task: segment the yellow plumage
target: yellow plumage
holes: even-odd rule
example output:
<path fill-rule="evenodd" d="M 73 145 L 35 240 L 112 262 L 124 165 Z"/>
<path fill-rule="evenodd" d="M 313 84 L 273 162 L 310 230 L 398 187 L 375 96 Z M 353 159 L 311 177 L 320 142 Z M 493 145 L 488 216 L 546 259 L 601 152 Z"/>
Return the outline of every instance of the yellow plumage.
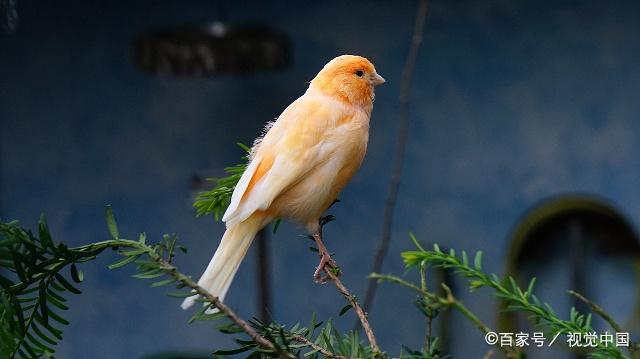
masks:
<path fill-rule="evenodd" d="M 227 230 L 207 269 L 199 281 L 200 285 L 223 300 L 234 276 L 255 234 L 274 218 L 287 218 L 301 224 L 312 234 L 318 231 L 318 220 L 359 168 L 366 152 L 370 117 L 374 98 L 374 86 L 384 82 L 370 62 L 361 56 L 343 55 L 332 60 L 314 77 L 306 93 L 287 107 L 260 141 L 253 148 L 250 162 L 234 191 L 231 202 L 223 217 Z M 188 308 L 195 300 L 195 296 L 184 300 L 183 308 Z"/>

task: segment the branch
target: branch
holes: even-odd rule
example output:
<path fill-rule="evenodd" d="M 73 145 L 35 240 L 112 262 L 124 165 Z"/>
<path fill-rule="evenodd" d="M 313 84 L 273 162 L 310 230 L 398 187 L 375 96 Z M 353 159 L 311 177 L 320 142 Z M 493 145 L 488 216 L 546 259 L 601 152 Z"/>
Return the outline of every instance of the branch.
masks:
<path fill-rule="evenodd" d="M 150 259 L 159 264 L 161 269 L 168 275 L 190 288 L 197 294 L 206 299 L 212 305 L 219 309 L 228 318 L 241 328 L 256 344 L 263 348 L 277 353 L 280 358 L 287 359 L 294 359 L 298 357 L 289 352 L 282 349 L 258 333 L 245 321 L 241 318 L 229 307 L 224 304 L 215 296 L 200 286 L 189 277 L 178 271 L 176 267 L 163 258 L 151 247 L 141 242 L 124 239 L 113 239 L 77 248 L 74 250 L 84 251 L 88 251 L 92 253 L 98 253 L 103 250 L 110 247 L 115 248 L 123 247 L 136 248 L 146 253 Z"/>
<path fill-rule="evenodd" d="M 411 85 L 419 48 L 422 43 L 424 29 L 426 21 L 427 9 L 427 0 L 420 0 L 417 11 L 410 49 L 406 60 L 402 74 L 401 87 L 399 98 L 400 108 L 400 127 L 397 139 L 394 160 L 393 171 L 384 210 L 382 236 L 376 253 L 374 259 L 371 272 L 380 272 L 385 257 L 388 250 L 391 239 L 391 230 L 393 219 L 401 178 L 409 126 L 409 100 L 411 92 Z M 370 281 L 366 291 L 364 303 L 364 307 L 371 310 L 377 287 L 377 281 Z"/>
<path fill-rule="evenodd" d="M 165 271 L 173 278 L 182 283 L 207 300 L 212 305 L 221 311 L 228 318 L 241 328 L 256 344 L 263 348 L 274 352 L 284 359 L 295 359 L 297 356 L 280 348 L 272 342 L 262 336 L 258 333 L 245 321 L 241 318 L 229 307 L 222 302 L 215 296 L 200 286 L 189 277 L 176 270 L 178 269 L 153 252 L 148 253 L 150 258 L 160 264 Z"/>
<path fill-rule="evenodd" d="M 598 315 L 604 320 L 617 332 L 623 332 L 622 327 L 601 307 L 597 304 L 576 291 L 570 290 L 567 292 L 572 295 L 581 301 L 588 305 L 593 312 Z M 629 351 L 632 356 L 635 354 L 638 345 L 630 341 L 629 346 Z"/>
<path fill-rule="evenodd" d="M 355 311 L 364 330 L 372 350 L 374 358 L 378 356 L 381 352 L 374 334 L 368 321 L 367 315 L 358 302 L 342 282 L 339 277 L 340 273 L 340 269 L 335 260 L 331 260 L 323 265 L 321 260 L 322 269 L 334 283 L 340 292 Z M 320 217 L 318 233 L 320 239 L 317 243 L 319 246 L 319 252 L 321 252 L 322 248 L 323 226 L 333 220 L 333 216 L 329 216 L 321 218 Z"/>
<path fill-rule="evenodd" d="M 308 346 L 319 352 L 328 358 L 333 359 L 353 359 L 350 357 L 337 355 L 333 353 L 321 346 L 313 342 L 304 336 L 298 335 L 292 337 L 292 339 Z"/>
<path fill-rule="evenodd" d="M 358 317 L 367 337 L 372 349 L 374 357 L 381 352 L 373 332 L 367 318 L 367 315 L 360 305 L 356 299 L 344 285 L 340 279 L 332 269 L 325 269 L 325 271 L 332 280 L 340 292 L 354 309 Z"/>
<path fill-rule="evenodd" d="M 620 325 L 607 313 L 597 304 L 590 300 L 585 297 L 579 293 L 569 289 L 568 293 L 572 295 L 589 306 L 593 312 L 600 316 L 603 319 L 617 332 L 621 332 L 623 331 Z"/>
<path fill-rule="evenodd" d="M 407 287 L 426 297 L 431 301 L 436 302 L 445 307 L 453 308 L 457 310 L 466 317 L 479 329 L 485 334 L 491 330 L 488 326 L 483 323 L 478 317 L 453 295 L 450 289 L 446 285 L 442 284 L 443 288 L 448 296 L 442 297 L 421 288 L 396 276 L 373 273 L 368 278 L 387 281 Z"/>
<path fill-rule="evenodd" d="M 446 297 L 442 297 L 421 288 L 396 276 L 374 273 L 372 273 L 368 278 L 380 281 L 387 281 L 398 284 L 413 290 L 432 301 L 441 305 L 447 308 L 452 308 L 458 311 L 476 326 L 481 331 L 485 334 L 492 330 L 478 318 L 475 314 L 453 295 L 451 291 L 446 285 L 442 284 L 442 286 L 446 293 Z M 499 347 L 507 355 L 513 354 L 511 347 Z"/>
<path fill-rule="evenodd" d="M 452 248 L 447 254 L 441 250 L 438 245 L 434 243 L 433 250 L 427 251 L 420 249 L 416 251 L 406 251 L 401 253 L 407 269 L 426 263 L 430 265 L 453 270 L 460 276 L 468 280 L 470 290 L 486 287 L 493 289 L 496 296 L 503 298 L 508 302 L 507 309 L 530 314 L 529 318 L 538 326 L 543 326 L 556 333 L 582 333 L 593 332 L 593 328 L 587 315 L 578 312 L 572 307 L 569 320 L 560 319 L 550 306 L 541 301 L 533 293 L 533 288 L 535 284 L 535 277 L 531 280 L 525 290 L 521 288 L 513 277 L 508 276 L 501 279 L 494 274 L 489 275 L 482 271 L 481 251 L 475 254 L 473 264 L 469 264 L 469 257 L 464 250 L 458 258 Z M 626 357 L 621 352 L 619 347 L 608 346 L 603 343 L 597 343 L 593 350 L 594 356 L 610 358 L 621 358 Z"/>
<path fill-rule="evenodd" d="M 442 286 L 445 291 L 446 295 L 446 306 L 454 308 L 466 317 L 479 329 L 485 334 L 492 330 L 486 325 L 469 309 L 453 295 L 449 287 L 443 283 Z M 509 348 L 508 346 L 504 349 Z"/>
<path fill-rule="evenodd" d="M 425 350 L 427 353 L 431 352 L 432 342 L 432 326 L 433 320 L 436 315 L 431 309 L 430 311 L 426 312 L 425 313 L 427 317 L 427 321 L 426 326 L 427 327 L 425 345 Z M 420 287 L 424 292 L 428 292 L 427 281 L 427 265 L 423 263 L 420 267 Z"/>

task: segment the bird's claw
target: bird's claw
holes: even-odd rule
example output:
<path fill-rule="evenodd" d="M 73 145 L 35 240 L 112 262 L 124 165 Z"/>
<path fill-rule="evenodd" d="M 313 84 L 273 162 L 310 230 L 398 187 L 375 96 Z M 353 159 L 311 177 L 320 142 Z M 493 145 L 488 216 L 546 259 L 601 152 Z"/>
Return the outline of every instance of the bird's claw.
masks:
<path fill-rule="evenodd" d="M 322 275 L 322 272 L 325 272 L 333 270 L 337 268 L 337 264 L 331 257 L 328 253 L 323 253 L 321 256 L 320 262 L 314 273 L 314 281 L 319 284 L 323 284 L 331 279 L 328 274 Z"/>
<path fill-rule="evenodd" d="M 321 275 L 320 273 L 316 273 L 315 275 L 314 273 L 314 282 L 317 284 L 323 284 L 329 281 L 330 277 L 329 279 L 328 275 Z"/>

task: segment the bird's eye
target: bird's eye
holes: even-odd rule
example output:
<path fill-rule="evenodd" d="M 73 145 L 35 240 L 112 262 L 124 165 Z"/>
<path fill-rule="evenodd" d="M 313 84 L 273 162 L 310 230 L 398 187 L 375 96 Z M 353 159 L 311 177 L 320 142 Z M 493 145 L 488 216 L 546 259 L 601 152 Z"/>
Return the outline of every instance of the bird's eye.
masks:
<path fill-rule="evenodd" d="M 361 77 L 363 76 L 364 72 L 361 70 L 357 70 L 355 73 L 356 76 Z"/>

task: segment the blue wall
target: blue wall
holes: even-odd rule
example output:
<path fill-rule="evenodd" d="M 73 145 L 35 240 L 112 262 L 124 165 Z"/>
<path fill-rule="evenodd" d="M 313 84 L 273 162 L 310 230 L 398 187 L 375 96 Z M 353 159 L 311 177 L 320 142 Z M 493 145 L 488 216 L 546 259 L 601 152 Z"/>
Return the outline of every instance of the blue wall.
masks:
<path fill-rule="evenodd" d="M 332 56 L 352 52 L 369 57 L 388 82 L 378 90 L 371 126 L 370 148 L 362 169 L 342 195 L 342 202 L 330 211 L 339 218 L 327 228 L 328 244 L 345 271 L 344 280 L 361 296 L 379 235 L 397 125 L 399 79 L 411 36 L 414 2 L 254 2 L 230 5 L 228 16 L 235 21 L 262 20 L 290 35 L 294 44 L 294 66 L 285 72 L 260 76 L 199 79 L 148 77 L 132 67 L 132 45 L 137 35 L 153 26 L 187 22 L 206 22 L 217 18 L 213 2 L 145 1 L 118 2 L 96 1 L 45 2 L 18 1 L 20 23 L 16 33 L 0 34 L 0 214 L 3 219 L 21 219 L 26 226 L 33 226 L 39 214 L 45 211 L 56 238 L 75 245 L 107 237 L 103 216 L 104 204 L 113 204 L 122 232 L 131 237 L 144 230 L 153 239 L 166 232 L 178 232 L 191 251 L 177 263 L 184 272 L 199 275 L 208 261 L 224 228 L 209 218 L 194 218 L 188 185 L 192 173 L 234 163 L 241 154 L 234 142 L 250 142 L 263 125 L 306 89 L 306 83 Z M 609 198 L 634 224 L 640 223 L 640 167 L 635 156 L 639 151 L 640 115 L 640 7 L 634 2 L 580 1 L 431 1 L 425 39 L 415 74 L 406 170 L 399 197 L 392 247 L 384 271 L 401 273 L 400 251 L 410 247 L 406 234 L 411 229 L 420 239 L 470 251 L 484 249 L 488 271 L 502 272 L 508 232 L 526 209 L 550 195 L 581 190 Z M 205 324 L 186 325 L 189 314 L 178 309 L 178 302 L 128 276 L 132 270 L 113 272 L 104 269 L 114 256 L 83 266 L 86 276 L 84 295 L 71 299 L 71 324 L 59 349 L 60 358 L 80 358 L 97 351 L 95 358 L 133 358 L 158 351 L 186 349 L 207 351 L 230 342 Z M 306 250 L 308 243 L 296 228 L 286 224 L 273 240 L 274 317 L 285 324 L 307 319 L 313 310 L 321 317 L 336 316 L 343 303 L 330 286 L 317 286 L 310 280 L 318 258 Z M 400 342 L 417 348 L 424 332 L 410 293 L 382 284 L 371 319 L 385 347 L 398 353 Z M 228 303 L 245 316 L 255 313 L 254 253 L 249 254 L 228 296 Z M 480 334 L 458 318 L 453 318 L 459 345 L 453 348 L 456 358 L 481 357 L 487 349 Z M 494 303 L 485 291 L 472 298 L 463 291 L 462 298 L 488 322 L 493 323 Z M 622 319 L 630 313 L 631 297 L 621 288 L 614 299 L 600 298 Z M 560 280 L 540 289 L 553 301 L 564 306 Z M 610 272 L 594 268 L 595 281 L 611 281 Z M 340 323 L 347 330 L 352 324 L 351 318 Z"/>

